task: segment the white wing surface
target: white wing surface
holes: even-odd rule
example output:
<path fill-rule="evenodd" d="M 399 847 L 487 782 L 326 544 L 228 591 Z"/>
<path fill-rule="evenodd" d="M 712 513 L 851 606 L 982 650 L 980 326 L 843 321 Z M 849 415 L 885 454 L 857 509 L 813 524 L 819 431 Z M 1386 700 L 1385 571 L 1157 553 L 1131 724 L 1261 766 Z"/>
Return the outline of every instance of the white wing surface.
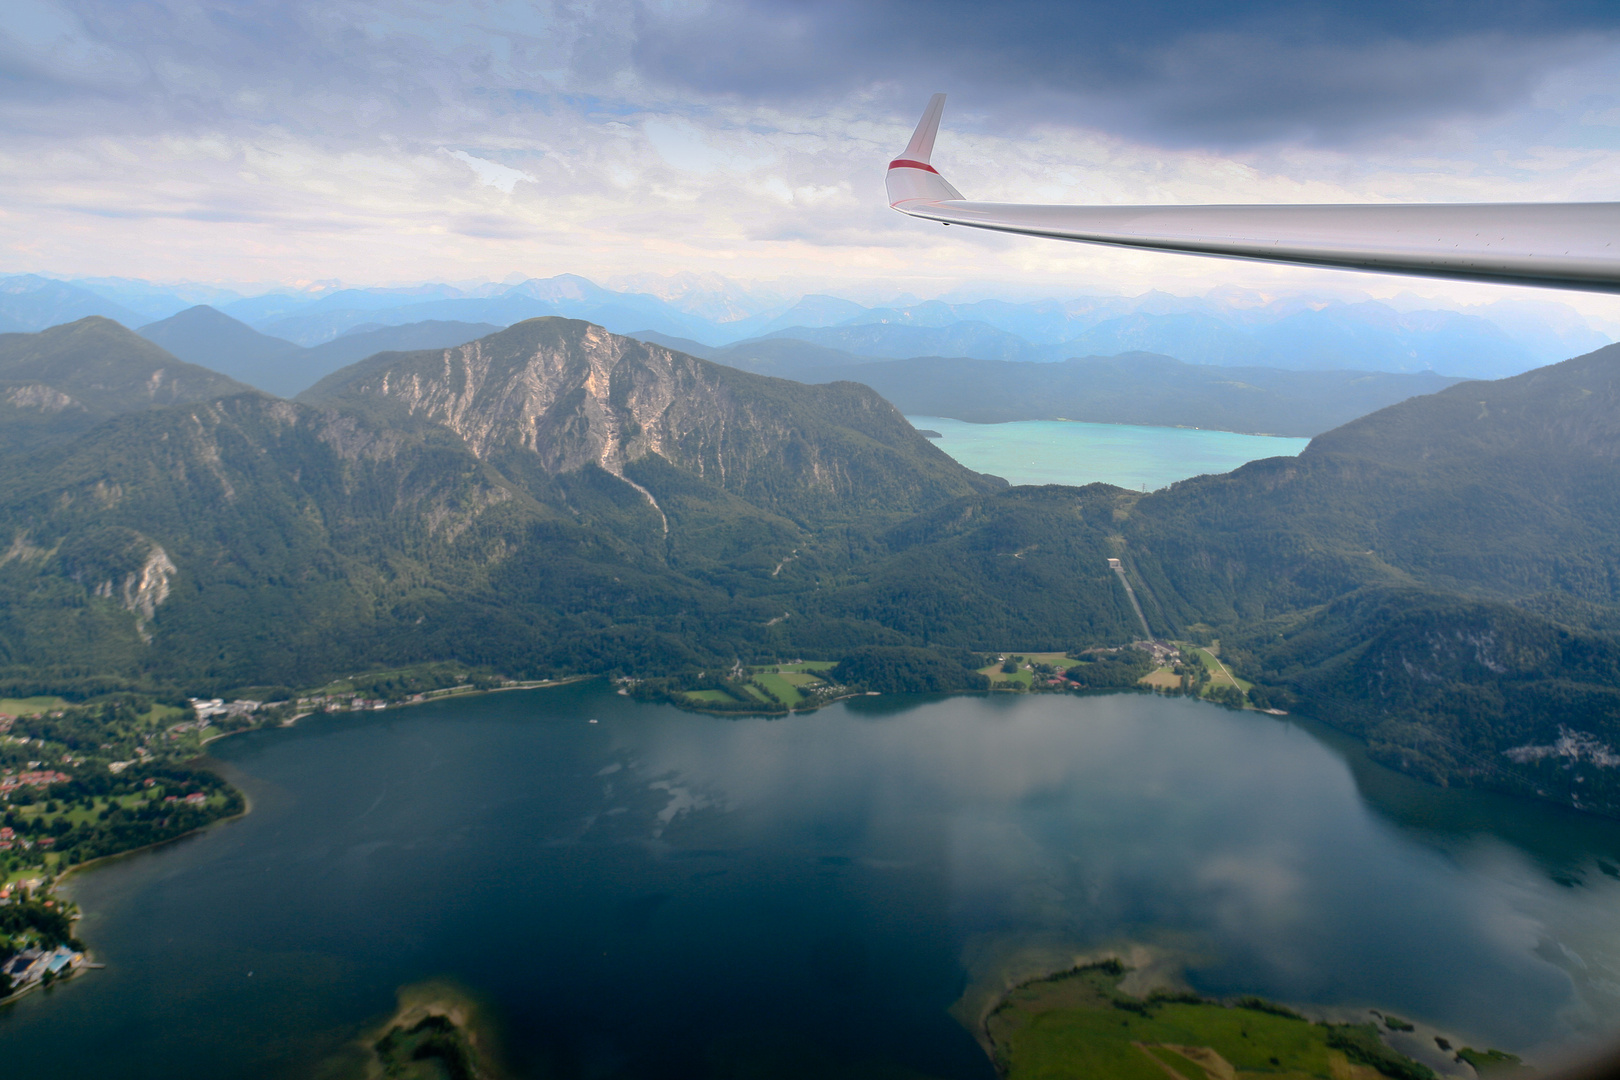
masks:
<path fill-rule="evenodd" d="M 891 208 L 914 217 L 954 225 L 1097 244 L 1230 258 L 1446 278 L 1479 280 L 1596 292 L 1620 292 L 1620 203 L 1508 203 L 1100 206 L 987 203 L 967 200 L 939 174 L 930 161 L 946 95 L 935 94 L 904 153 L 888 165 L 887 187 Z"/>

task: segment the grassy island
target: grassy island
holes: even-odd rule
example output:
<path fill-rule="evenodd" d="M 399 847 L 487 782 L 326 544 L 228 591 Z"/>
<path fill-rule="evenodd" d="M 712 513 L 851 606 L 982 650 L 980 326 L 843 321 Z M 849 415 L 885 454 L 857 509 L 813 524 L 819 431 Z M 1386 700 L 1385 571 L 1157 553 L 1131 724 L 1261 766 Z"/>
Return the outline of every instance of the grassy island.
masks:
<path fill-rule="evenodd" d="M 1009 1080 L 1104 1076 L 1121 1080 L 1436 1080 L 1434 1071 L 1386 1046 L 1375 1025 L 1314 1023 L 1286 1008 L 1254 997 L 1226 1004 L 1189 994 L 1154 993 L 1143 999 L 1126 994 L 1118 986 L 1129 969 L 1117 960 L 1108 960 L 1024 984 L 1010 992 L 986 1018 L 984 1030 L 1000 1073 Z"/>

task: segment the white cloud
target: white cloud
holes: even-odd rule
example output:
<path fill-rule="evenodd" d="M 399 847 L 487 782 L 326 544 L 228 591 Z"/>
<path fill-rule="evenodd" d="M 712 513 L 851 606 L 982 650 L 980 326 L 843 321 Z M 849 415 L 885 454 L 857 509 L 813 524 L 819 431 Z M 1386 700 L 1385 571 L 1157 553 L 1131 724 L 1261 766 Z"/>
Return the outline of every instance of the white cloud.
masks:
<path fill-rule="evenodd" d="M 914 117 L 893 115 L 864 93 L 782 107 L 647 87 L 624 61 L 608 9 L 508 2 L 465 9 L 346 0 L 277 17 L 268 7 L 239 26 L 199 17 L 189 6 L 157 4 L 138 20 L 109 5 L 92 21 L 63 6 L 29 0 L 30 28 L 4 46 L 58 80 L 0 101 L 0 270 L 218 280 L 344 279 L 358 284 L 574 273 L 605 280 L 635 274 L 709 273 L 812 290 L 881 289 L 927 296 L 981 287 L 1008 294 L 1166 291 L 1197 294 L 1222 284 L 1264 291 L 1343 289 L 1390 297 L 1408 289 L 1466 304 L 1555 294 L 1121 251 L 931 227 L 887 210 L 883 166 L 906 141 Z M 1566 71 L 1521 109 L 1488 122 L 1459 123 L 1419 142 L 1393 140 L 1355 150 L 1280 148 L 1229 155 L 1160 149 L 1071 127 L 1010 134 L 976 119 L 973 100 L 952 98 L 935 161 L 972 198 L 1113 202 L 1611 199 L 1620 149 L 1592 136 L 1620 104 L 1612 88 L 1620 59 L 1607 55 Z M 1589 316 L 1620 323 L 1620 300 L 1556 293 Z M 81 71 L 89 65 L 116 75 L 117 94 Z"/>
<path fill-rule="evenodd" d="M 468 165 L 483 184 L 497 189 L 510 195 L 519 181 L 537 182 L 535 177 L 524 171 L 475 156 L 463 150 L 446 151 L 448 155 Z"/>

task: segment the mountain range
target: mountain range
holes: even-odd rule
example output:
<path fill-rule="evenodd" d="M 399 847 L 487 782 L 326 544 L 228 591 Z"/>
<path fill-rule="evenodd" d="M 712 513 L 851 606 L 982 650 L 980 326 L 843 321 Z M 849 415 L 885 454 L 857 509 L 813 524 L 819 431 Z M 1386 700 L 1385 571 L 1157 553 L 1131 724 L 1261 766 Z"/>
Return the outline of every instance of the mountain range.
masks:
<path fill-rule="evenodd" d="M 654 332 L 640 332 L 636 338 L 740 369 L 811 383 L 854 381 L 875 387 L 906 413 L 945 416 L 976 422 L 1062 418 L 1101 422 L 1167 425 L 1309 436 L 1375 409 L 1459 381 L 1430 373 L 1400 374 L 1345 371 L 1309 372 L 1183 364 L 1171 358 L 1139 353 L 1044 363 L 925 357 L 881 362 L 787 337 L 758 338 L 721 348 Z M 338 369 L 378 352 L 457 346 L 500 329 L 492 324 L 429 321 L 392 326 L 361 325 L 320 346 L 306 347 L 264 334 L 210 306 L 197 305 L 137 331 L 183 360 L 207 365 L 268 393 L 291 398 Z"/>
<path fill-rule="evenodd" d="M 1301 710 L 1363 737 L 1378 759 L 1440 783 L 1477 784 L 1619 811 L 1620 673 L 1620 488 L 1620 348 L 1613 347 L 1499 382 L 1464 382 L 1390 406 L 1318 436 L 1300 457 L 1270 459 L 1145 495 L 1103 485 L 1010 488 L 952 462 L 871 388 L 844 380 L 812 385 L 746 372 L 576 321 L 547 316 L 452 347 L 372 355 L 287 402 L 185 364 L 144 339 L 100 318 L 5 339 L 8 386 L 29 388 L 0 418 L 0 693 L 287 693 L 341 675 L 443 660 L 517 677 L 610 671 L 642 679 L 798 656 L 837 658 L 869 646 L 926 649 L 943 670 L 968 653 L 1072 649 L 1130 641 L 1140 630 L 1108 559 L 1122 560 L 1156 636 L 1214 641 L 1263 702 Z"/>
<path fill-rule="evenodd" d="M 636 336 L 743 369 L 814 384 L 844 380 L 870 385 L 908 415 L 939 416 L 986 424 L 1023 420 L 1069 420 L 1140 425 L 1190 427 L 1293 436 L 1312 436 L 1409 397 L 1435 392 L 1462 380 L 1427 372 L 1407 374 L 1340 370 L 1314 371 L 1193 365 L 1149 352 L 1075 358 L 1053 363 L 930 356 L 898 360 L 866 360 L 841 351 L 786 338 L 764 338 L 714 350 L 679 339 L 644 333 Z"/>
<path fill-rule="evenodd" d="M 557 318 L 529 321 L 458 350 L 383 354 L 328 380 L 296 404 L 219 381 L 227 396 L 161 408 L 141 387 L 154 344 L 98 318 L 37 335 L 97 340 L 77 356 L 59 356 L 52 389 L 76 383 L 79 367 L 123 364 L 131 390 L 125 411 L 72 438 L 19 446 L 0 472 L 0 531 L 10 547 L 0 562 L 0 676 L 16 685 L 305 684 L 331 671 L 446 657 L 519 672 L 632 663 L 662 670 L 734 652 L 733 640 L 766 641 L 781 610 L 764 598 L 799 573 L 775 574 L 782 560 L 820 534 L 838 537 L 812 564 L 845 567 L 876 529 L 936 502 L 1006 486 L 955 464 L 872 391 L 849 383 L 817 388 L 751 375 Z M 43 427 L 62 414 L 40 407 Z"/>
<path fill-rule="evenodd" d="M 317 347 L 306 347 L 259 332 L 212 307 L 199 304 L 160 321 L 141 326 L 137 332 L 184 360 L 206 364 L 251 386 L 277 396 L 292 397 L 336 369 L 382 351 L 445 347 L 459 344 L 501 329 L 493 324 L 427 321 L 396 326 L 362 324 Z"/>
<path fill-rule="evenodd" d="M 504 325 L 548 314 L 585 319 L 617 333 L 653 332 L 719 347 L 774 335 L 817 344 L 869 359 L 935 355 L 1046 363 L 1081 356 L 1151 351 L 1197 365 L 1274 367 L 1295 370 L 1431 371 L 1455 377 L 1492 378 L 1510 375 L 1608 344 L 1609 338 L 1568 306 L 1546 301 L 1504 300 L 1455 312 L 1412 297 L 1270 296 L 1226 288 L 1197 298 L 1150 292 L 1137 297 L 1093 296 L 1023 302 L 912 300 L 870 306 L 840 297 L 809 295 L 794 300 L 721 281 L 642 282 L 649 291 L 607 289 L 576 275 L 469 286 L 430 284 L 400 288 L 317 288 L 246 295 L 211 286 L 160 287 L 122 279 L 53 280 L 29 274 L 0 279 L 0 331 L 35 331 L 86 315 L 103 315 L 134 329 L 205 303 L 263 333 L 307 347 L 321 345 L 357 328 L 434 321 Z"/>

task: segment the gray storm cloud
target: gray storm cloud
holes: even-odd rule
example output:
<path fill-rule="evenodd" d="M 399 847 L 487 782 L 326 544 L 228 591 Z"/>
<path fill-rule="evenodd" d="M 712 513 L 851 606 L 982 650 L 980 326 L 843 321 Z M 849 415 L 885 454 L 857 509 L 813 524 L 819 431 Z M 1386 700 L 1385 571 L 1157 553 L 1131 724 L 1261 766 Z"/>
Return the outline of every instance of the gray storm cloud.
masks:
<path fill-rule="evenodd" d="M 697 10 L 644 9 L 637 23 L 635 63 L 645 77 L 702 92 L 772 100 L 849 93 L 903 94 L 914 103 L 936 89 L 952 89 L 986 112 L 988 126 L 1003 129 L 1036 122 L 1099 128 L 1160 145 L 1235 146 L 1286 140 L 1333 144 L 1422 128 L 1439 120 L 1494 115 L 1522 101 L 1550 73 L 1613 43 L 1620 15 L 1610 4 L 1357 4 L 1242 2 L 1216 5 L 1160 0 L 1129 5 L 1101 1 L 977 4 L 957 0 L 803 3 L 786 0 L 722 0 Z"/>
<path fill-rule="evenodd" d="M 935 89 L 949 89 L 991 129 L 1005 131 L 1036 123 L 1093 128 L 1160 145 L 1235 146 L 1289 140 L 1331 145 L 1417 129 L 1441 120 L 1494 115 L 1522 102 L 1547 75 L 1615 43 L 1620 12 L 1613 4 L 1235 2 L 1216 6 L 1179 0 L 1045 2 L 720 0 L 703 4 L 617 5 L 333 2 L 248 3 L 201 0 L 17 0 L 0 33 L 0 124 L 15 132 L 167 130 L 268 123 L 335 140 L 380 131 L 396 138 L 442 138 L 457 127 L 509 126 L 565 100 L 574 108 L 676 93 L 691 104 L 710 98 L 778 104 L 867 97 L 885 112 L 906 112 Z"/>
<path fill-rule="evenodd" d="M 1496 4 L 1141 3 L 791 2 L 780 0 L 555 1 L 322 0 L 8 0 L 0 26 L 0 251 L 16 271 L 413 279 L 570 271 L 600 276 L 702 269 L 762 280 L 917 279 L 925 289 L 969 275 L 1143 288 L 1218 280 L 1191 263 L 915 228 L 886 210 L 882 172 L 933 90 L 952 93 L 946 145 L 956 183 L 979 198 L 1135 202 L 1584 199 L 1612 193 L 1610 137 L 1620 124 L 1611 74 L 1620 58 L 1614 5 Z M 1486 115 L 1416 142 L 1384 137 Z"/>

